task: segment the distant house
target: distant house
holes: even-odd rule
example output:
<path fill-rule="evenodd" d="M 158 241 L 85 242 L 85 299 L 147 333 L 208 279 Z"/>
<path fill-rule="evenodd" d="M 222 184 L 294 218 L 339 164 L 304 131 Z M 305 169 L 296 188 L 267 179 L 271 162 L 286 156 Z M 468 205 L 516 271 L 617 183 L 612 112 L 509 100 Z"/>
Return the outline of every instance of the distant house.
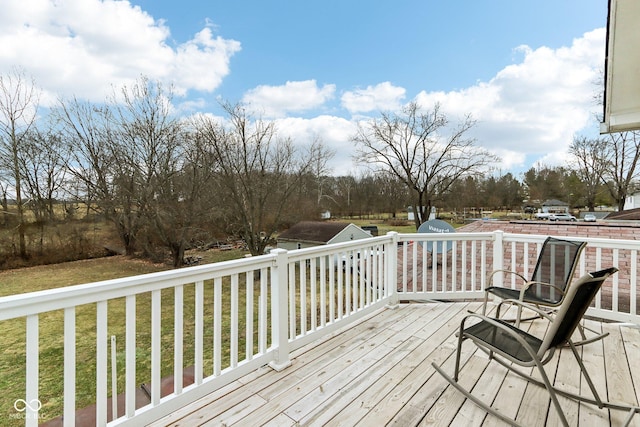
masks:
<path fill-rule="evenodd" d="M 553 199 L 549 199 L 542 203 L 542 206 L 535 215 L 537 219 L 545 219 L 549 218 L 550 214 L 569 213 L 569 207 L 568 203 L 559 200 Z"/>
<path fill-rule="evenodd" d="M 415 215 L 413 206 L 409 206 L 408 205 L 407 210 L 408 221 L 414 221 L 415 219 Z M 430 212 L 428 216 L 428 220 L 431 220 L 436 218 L 436 210 L 435 206 L 432 206 Z M 426 207 L 422 207 L 423 211 Z"/>
<path fill-rule="evenodd" d="M 277 244 L 278 248 L 290 250 L 342 242 L 367 238 L 371 238 L 371 233 L 353 224 L 348 223 L 336 222 L 302 221 L 294 225 L 280 234 L 277 239 Z"/>
<path fill-rule="evenodd" d="M 542 212 L 547 213 L 569 213 L 569 207 L 568 203 L 558 200 L 554 199 L 550 199 L 543 202 L 542 207 Z"/>
<path fill-rule="evenodd" d="M 626 199 L 625 200 L 624 210 L 629 210 L 633 209 L 640 208 L 640 192 L 634 192 L 634 193 L 627 195 Z"/>

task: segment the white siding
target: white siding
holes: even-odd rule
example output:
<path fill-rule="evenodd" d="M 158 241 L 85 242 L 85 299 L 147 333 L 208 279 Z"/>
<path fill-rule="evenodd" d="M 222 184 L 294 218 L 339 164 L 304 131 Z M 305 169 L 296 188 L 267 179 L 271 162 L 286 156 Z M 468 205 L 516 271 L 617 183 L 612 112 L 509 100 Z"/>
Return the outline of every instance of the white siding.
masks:
<path fill-rule="evenodd" d="M 346 242 L 354 240 L 369 238 L 372 236 L 370 234 L 354 224 L 350 224 L 346 227 L 329 241 L 328 244 Z"/>

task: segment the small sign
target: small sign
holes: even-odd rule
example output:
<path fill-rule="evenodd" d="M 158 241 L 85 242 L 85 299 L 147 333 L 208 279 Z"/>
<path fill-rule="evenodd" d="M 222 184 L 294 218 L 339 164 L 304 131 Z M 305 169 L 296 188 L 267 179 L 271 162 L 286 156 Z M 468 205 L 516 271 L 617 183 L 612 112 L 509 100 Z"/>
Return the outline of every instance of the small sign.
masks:
<path fill-rule="evenodd" d="M 418 233 L 450 233 L 455 232 L 455 227 L 446 222 L 441 220 L 434 219 L 424 222 L 418 229 Z M 434 252 L 434 242 L 435 244 L 435 253 L 442 253 L 443 251 L 444 241 L 431 242 L 433 241 L 429 241 L 427 242 L 422 242 L 423 247 L 425 247 L 428 252 Z M 451 250 L 452 246 L 452 241 L 446 241 L 447 250 Z"/>

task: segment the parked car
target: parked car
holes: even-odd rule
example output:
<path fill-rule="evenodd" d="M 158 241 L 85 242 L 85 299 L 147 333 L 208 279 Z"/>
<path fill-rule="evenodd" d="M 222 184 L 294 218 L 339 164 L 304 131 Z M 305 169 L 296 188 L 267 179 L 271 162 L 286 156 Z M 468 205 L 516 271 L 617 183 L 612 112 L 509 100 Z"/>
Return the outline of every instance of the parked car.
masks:
<path fill-rule="evenodd" d="M 584 221 L 587 222 L 596 222 L 597 219 L 595 215 L 593 214 L 585 214 L 584 217 Z"/>
<path fill-rule="evenodd" d="M 556 214 L 550 214 L 548 218 L 551 221 L 577 221 L 576 217 L 567 213 L 558 213 Z"/>

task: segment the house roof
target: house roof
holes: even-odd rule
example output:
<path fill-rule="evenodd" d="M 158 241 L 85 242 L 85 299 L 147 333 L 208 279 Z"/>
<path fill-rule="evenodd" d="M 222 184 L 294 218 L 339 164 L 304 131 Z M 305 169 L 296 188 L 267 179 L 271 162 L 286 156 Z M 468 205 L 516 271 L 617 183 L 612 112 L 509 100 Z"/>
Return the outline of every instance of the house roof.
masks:
<path fill-rule="evenodd" d="M 303 221 L 294 225 L 280 234 L 277 239 L 327 243 L 340 232 L 350 225 L 347 223 L 336 222 L 330 221 L 326 222 L 314 221 Z"/>
<path fill-rule="evenodd" d="M 549 199 L 542 203 L 542 206 L 568 206 L 568 203 L 555 199 Z"/>
<path fill-rule="evenodd" d="M 614 212 L 609 213 L 606 217 L 607 220 L 640 220 L 640 208 L 631 209 Z"/>

